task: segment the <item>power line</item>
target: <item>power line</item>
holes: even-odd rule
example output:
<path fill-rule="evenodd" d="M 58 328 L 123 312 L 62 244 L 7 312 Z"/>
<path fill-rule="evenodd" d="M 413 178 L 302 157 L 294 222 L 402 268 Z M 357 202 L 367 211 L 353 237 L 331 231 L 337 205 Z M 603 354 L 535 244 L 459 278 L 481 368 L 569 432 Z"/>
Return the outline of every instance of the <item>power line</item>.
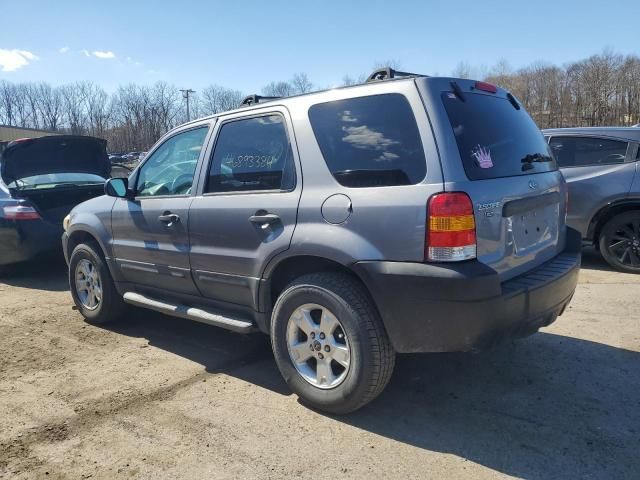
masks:
<path fill-rule="evenodd" d="M 189 100 L 190 94 L 194 94 L 195 92 L 194 90 L 190 89 L 181 89 L 180 91 L 182 92 L 183 96 L 186 100 L 186 111 L 187 121 L 190 121 L 190 107 Z"/>

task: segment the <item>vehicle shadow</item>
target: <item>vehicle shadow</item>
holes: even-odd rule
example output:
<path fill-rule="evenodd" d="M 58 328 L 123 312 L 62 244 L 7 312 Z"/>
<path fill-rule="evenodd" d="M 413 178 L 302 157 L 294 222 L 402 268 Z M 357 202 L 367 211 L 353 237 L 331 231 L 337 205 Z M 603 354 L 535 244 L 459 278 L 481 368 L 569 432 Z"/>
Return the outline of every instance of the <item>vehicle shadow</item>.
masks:
<path fill-rule="evenodd" d="M 598 250 L 591 246 L 587 247 L 583 247 L 582 252 L 582 263 L 581 268 L 586 269 L 592 270 L 607 271 L 614 272 L 615 270 L 610 266 L 606 262 Z"/>
<path fill-rule="evenodd" d="M 640 353 L 569 337 L 541 333 L 481 354 L 446 354 L 401 356 L 390 386 L 372 406 L 343 420 L 359 428 L 421 448 L 455 455 L 509 475 L 524 478 L 640 478 L 640 457 L 637 453 L 640 445 Z"/>
<path fill-rule="evenodd" d="M 13 286 L 37 290 L 54 291 L 64 291 L 69 289 L 67 270 L 67 266 L 61 251 L 40 256 L 31 260 L 7 266 L 0 268 L 0 283 Z"/>
<path fill-rule="evenodd" d="M 366 431 L 425 450 L 452 454 L 506 474 L 524 478 L 638 478 L 640 468 L 640 354 L 598 343 L 546 333 L 540 334 L 478 354 L 447 354 L 401 355 L 391 382 L 383 394 L 371 404 L 352 414 L 332 418 Z M 130 319 L 108 328 L 124 335 L 146 338 L 152 345 L 201 364 L 208 372 L 230 375 L 282 395 L 291 394 L 281 378 L 273 360 L 268 338 L 262 334 L 238 335 L 197 323 L 174 319 L 156 313 L 137 310 Z"/>

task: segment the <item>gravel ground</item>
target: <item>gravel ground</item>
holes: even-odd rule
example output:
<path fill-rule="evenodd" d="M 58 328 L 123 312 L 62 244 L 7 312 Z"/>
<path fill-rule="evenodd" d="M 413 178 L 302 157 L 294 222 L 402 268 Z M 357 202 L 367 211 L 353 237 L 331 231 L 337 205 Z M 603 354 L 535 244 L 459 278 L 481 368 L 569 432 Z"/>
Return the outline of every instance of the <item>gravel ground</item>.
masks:
<path fill-rule="evenodd" d="M 531 337 L 479 354 L 400 355 L 391 384 L 377 400 L 357 413 L 343 417 L 326 416 L 302 406 L 281 379 L 271 355 L 268 337 L 258 334 L 243 336 L 207 326 L 136 309 L 122 322 L 108 328 L 89 326 L 74 309 L 66 284 L 64 263 L 58 257 L 19 266 L 0 279 L 0 478 L 94 479 L 133 478 L 416 478 L 499 477 L 640 479 L 640 277 L 609 271 L 595 252 L 587 252 L 576 295 L 570 309 L 554 325 Z"/>

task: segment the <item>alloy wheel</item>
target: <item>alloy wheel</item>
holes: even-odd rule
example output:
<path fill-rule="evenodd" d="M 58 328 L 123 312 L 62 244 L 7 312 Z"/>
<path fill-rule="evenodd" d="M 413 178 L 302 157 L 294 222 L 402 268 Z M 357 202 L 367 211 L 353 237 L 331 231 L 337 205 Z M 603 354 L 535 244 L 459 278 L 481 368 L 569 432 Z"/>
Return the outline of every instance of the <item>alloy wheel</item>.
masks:
<path fill-rule="evenodd" d="M 610 253 L 623 265 L 629 266 L 633 268 L 640 268 L 640 218 L 635 218 L 627 221 L 616 226 L 615 230 L 607 240 L 607 247 Z"/>
<path fill-rule="evenodd" d="M 84 308 L 90 310 L 94 310 L 98 308 L 102 300 L 102 285 L 99 273 L 94 264 L 87 259 L 83 259 L 78 262 L 75 271 L 75 286 L 77 295 Z"/>
<path fill-rule="evenodd" d="M 306 304 L 299 307 L 293 312 L 288 321 L 286 335 L 289 355 L 294 366 L 300 375 L 312 385 L 321 389 L 330 389 L 339 386 L 345 379 L 349 369 L 351 358 L 350 346 L 344 328 L 336 316 L 326 308 L 316 304 Z"/>

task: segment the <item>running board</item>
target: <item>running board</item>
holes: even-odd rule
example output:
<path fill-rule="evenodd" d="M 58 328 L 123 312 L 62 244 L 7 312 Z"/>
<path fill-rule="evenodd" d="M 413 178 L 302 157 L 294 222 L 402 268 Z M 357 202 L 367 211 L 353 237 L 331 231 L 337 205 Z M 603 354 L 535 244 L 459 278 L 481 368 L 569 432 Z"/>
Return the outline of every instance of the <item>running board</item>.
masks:
<path fill-rule="evenodd" d="M 124 301 L 135 306 L 141 307 L 157 311 L 161 313 L 191 320 L 223 328 L 240 333 L 248 333 L 254 330 L 254 325 L 249 321 L 241 319 L 227 317 L 222 315 L 216 314 L 197 308 L 181 304 L 175 304 L 154 299 L 135 292 L 126 292 L 123 297 Z"/>

